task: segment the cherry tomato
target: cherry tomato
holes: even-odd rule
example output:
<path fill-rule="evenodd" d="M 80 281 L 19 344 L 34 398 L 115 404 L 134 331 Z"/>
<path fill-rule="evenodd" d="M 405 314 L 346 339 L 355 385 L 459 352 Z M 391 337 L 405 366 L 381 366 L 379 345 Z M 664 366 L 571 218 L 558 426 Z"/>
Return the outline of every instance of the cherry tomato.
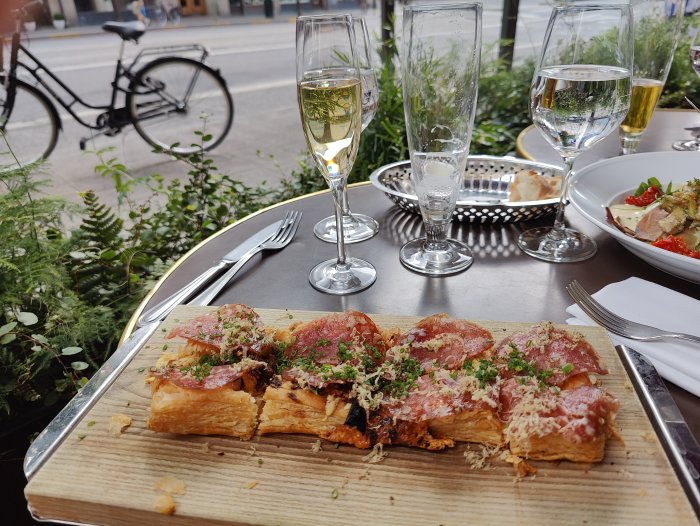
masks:
<path fill-rule="evenodd" d="M 628 196 L 625 200 L 625 203 L 628 204 L 642 207 L 647 206 L 655 201 L 658 196 L 662 195 L 662 191 L 656 185 L 650 185 L 640 196 L 636 197 L 633 195 Z"/>
<path fill-rule="evenodd" d="M 660 239 L 652 243 L 653 246 L 679 254 L 691 257 L 699 260 L 699 255 L 698 251 L 689 249 L 685 241 L 680 237 L 669 235 L 668 237 Z"/>

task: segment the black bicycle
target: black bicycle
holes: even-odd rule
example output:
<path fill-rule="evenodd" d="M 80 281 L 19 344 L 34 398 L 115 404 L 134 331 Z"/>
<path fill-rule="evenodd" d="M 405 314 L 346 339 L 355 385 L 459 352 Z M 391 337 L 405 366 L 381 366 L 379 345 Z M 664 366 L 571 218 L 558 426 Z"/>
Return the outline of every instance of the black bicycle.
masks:
<path fill-rule="evenodd" d="M 179 154 L 188 154 L 202 149 L 209 150 L 220 144 L 231 128 L 234 110 L 233 103 L 225 81 L 218 71 L 204 64 L 209 52 L 201 45 L 192 45 L 144 48 L 129 65 L 124 67 L 122 60 L 125 43 L 130 40 L 136 44 L 147 28 L 140 22 L 107 22 L 101 27 L 122 37 L 108 105 L 95 105 L 85 102 L 22 44 L 20 30 L 24 12 L 33 2 L 13 12 L 16 21 L 11 40 L 9 69 L 5 72 L 2 61 L 2 40 L 0 40 L 0 129 L 6 140 L 0 139 L 0 167 L 18 162 L 23 165 L 48 157 L 55 147 L 62 124 L 56 107 L 47 93 L 79 123 L 92 131 L 91 136 L 81 139 L 80 146 L 84 150 L 87 141 L 98 135 L 114 136 L 126 126 L 133 125 L 139 135 L 154 147 Z M 119 93 L 124 93 L 124 106 L 118 106 Z M 202 132 L 200 144 L 196 144 L 195 132 Z M 172 55 L 177 54 L 196 54 L 196 58 Z M 31 84 L 21 77 L 35 80 Z M 78 113 L 77 107 L 88 108 Z M 94 122 L 87 121 L 96 114 Z"/>

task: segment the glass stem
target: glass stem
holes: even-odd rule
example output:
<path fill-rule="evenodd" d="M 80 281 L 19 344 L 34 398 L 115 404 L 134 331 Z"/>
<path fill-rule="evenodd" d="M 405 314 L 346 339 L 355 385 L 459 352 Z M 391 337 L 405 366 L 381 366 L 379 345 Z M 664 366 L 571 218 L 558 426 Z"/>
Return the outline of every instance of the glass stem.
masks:
<path fill-rule="evenodd" d="M 349 216 L 350 214 L 349 204 L 347 195 L 347 191 L 345 191 L 345 187 L 344 187 L 341 193 L 342 199 L 342 215 L 345 216 Z"/>
<path fill-rule="evenodd" d="M 566 171 L 564 179 L 562 182 L 562 186 L 553 228 L 555 231 L 562 232 L 565 228 L 564 216 L 565 214 L 565 203 L 567 198 L 569 181 L 573 169 L 573 165 L 575 160 L 575 156 L 562 156 L 565 166 Z"/>
<path fill-rule="evenodd" d="M 425 249 L 431 251 L 447 249 L 447 229 L 450 223 L 449 221 L 440 221 L 436 222 L 430 221 L 424 221 L 426 229 L 426 238 Z"/>
<path fill-rule="evenodd" d="M 341 270 L 347 268 L 345 249 L 344 245 L 343 218 L 343 203 L 347 201 L 345 181 L 345 177 L 330 181 L 330 188 L 334 199 L 335 207 L 337 247 L 337 252 L 338 256 L 337 265 Z"/>

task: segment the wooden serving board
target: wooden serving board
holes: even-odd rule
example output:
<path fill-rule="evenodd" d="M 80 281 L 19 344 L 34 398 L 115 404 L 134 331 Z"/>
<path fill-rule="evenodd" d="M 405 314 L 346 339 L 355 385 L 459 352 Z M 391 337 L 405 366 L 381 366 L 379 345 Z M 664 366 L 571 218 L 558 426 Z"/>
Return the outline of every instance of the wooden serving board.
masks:
<path fill-rule="evenodd" d="M 213 307 L 180 307 L 174 312 L 24 489 L 32 512 L 39 518 L 100 525 L 331 525 L 382 524 L 398 525 L 541 524 L 697 524 L 697 519 L 605 332 L 597 327 L 577 327 L 600 354 L 611 373 L 600 380 L 622 404 L 616 421 L 625 443 L 610 440 L 603 463 L 582 465 L 569 462 L 534 462 L 538 475 L 516 482 L 511 465 L 495 460 L 489 469 L 472 470 L 465 461 L 466 443 L 440 453 L 402 447 L 386 447 L 387 457 L 380 463 L 370 464 L 362 460 L 368 452 L 322 441 L 322 451 L 314 451 L 315 437 L 299 435 L 274 435 L 257 437 L 248 442 L 228 437 L 158 434 L 145 429 L 151 394 L 145 383 L 146 373 L 166 347 L 177 344 L 163 337 L 174 325 L 207 311 Z M 173 495 L 177 509 L 171 517 L 154 511 L 154 501 L 161 493 L 153 485 L 168 474 L 186 483 L 185 495 Z M 310 320 L 325 313 L 257 310 L 267 325 L 285 327 L 292 321 Z M 410 328 L 419 318 L 382 315 L 370 315 L 380 327 Z M 529 324 L 500 322 L 477 322 L 492 331 L 496 341 Z M 108 431 L 112 416 L 120 412 L 133 419 L 124 433 L 116 437 Z"/>

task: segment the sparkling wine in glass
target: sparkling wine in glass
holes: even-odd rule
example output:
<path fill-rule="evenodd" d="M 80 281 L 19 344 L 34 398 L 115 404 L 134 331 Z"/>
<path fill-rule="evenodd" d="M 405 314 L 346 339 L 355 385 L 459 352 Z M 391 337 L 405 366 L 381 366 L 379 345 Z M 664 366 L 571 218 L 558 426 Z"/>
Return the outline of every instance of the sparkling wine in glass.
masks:
<path fill-rule="evenodd" d="M 350 15 L 317 15 L 298 17 L 296 27 L 296 56 L 298 101 L 303 129 L 309 149 L 319 170 L 329 185 L 335 205 L 337 222 L 342 225 L 342 205 L 348 176 L 356 156 L 360 137 L 362 96 L 360 71 L 356 54 L 355 34 Z M 347 257 L 345 252 L 343 228 L 337 234 L 337 258 L 321 262 L 311 270 L 309 278 L 311 285 L 321 292 L 339 295 L 362 291 L 376 281 L 376 271 L 370 263 L 360 259 Z"/>
<path fill-rule="evenodd" d="M 362 94 L 362 121 L 361 128 L 363 132 L 372 120 L 376 111 L 378 103 L 378 87 L 376 74 L 372 61 L 372 51 L 367 28 L 364 18 L 353 17 L 353 24 L 356 37 L 358 64 L 360 70 Z M 349 206 L 347 192 L 343 192 L 343 227 L 345 243 L 354 243 L 371 238 L 378 232 L 379 226 L 376 220 L 365 214 L 351 213 Z M 314 226 L 314 234 L 321 240 L 333 243 L 337 242 L 336 223 L 335 215 L 324 218 Z"/>
<path fill-rule="evenodd" d="M 634 62 L 630 106 L 627 115 L 620 126 L 620 137 L 622 153 L 627 154 L 633 153 L 637 150 L 640 139 L 647 127 L 661 94 L 670 69 L 682 26 L 683 9 L 678 6 L 669 13 L 668 0 L 631 0 L 634 23 Z"/>
<path fill-rule="evenodd" d="M 477 2 L 439 5 L 413 5 L 405 7 L 403 13 L 402 79 L 404 108 L 412 172 L 411 177 L 417 195 L 427 237 L 410 241 L 401 248 L 400 261 L 410 269 L 423 274 L 438 276 L 452 274 L 467 269 L 473 262 L 473 254 L 467 245 L 457 240 L 446 238 L 464 176 L 475 113 L 480 64 L 482 7 Z"/>
<path fill-rule="evenodd" d="M 561 155 L 566 168 L 566 173 L 553 226 L 530 229 L 519 235 L 518 246 L 529 255 L 550 262 L 573 262 L 588 259 L 596 253 L 597 247 L 593 240 L 580 232 L 566 227 L 564 220 L 564 209 L 567 189 L 575 158 L 580 152 L 593 146 L 618 127 L 627 114 L 630 102 L 633 51 L 632 19 L 630 5 L 579 5 L 553 8 L 545 36 L 543 49 L 536 67 L 530 93 L 530 108 L 533 121 L 545 138 Z"/>
<path fill-rule="evenodd" d="M 690 45 L 689 57 L 691 66 L 696 74 L 700 77 L 700 27 L 696 27 L 695 32 Z M 684 140 L 680 140 L 673 142 L 672 146 L 674 150 L 685 151 L 700 151 L 700 131 L 696 128 L 688 128 L 694 132 L 695 136 L 693 139 Z"/>

